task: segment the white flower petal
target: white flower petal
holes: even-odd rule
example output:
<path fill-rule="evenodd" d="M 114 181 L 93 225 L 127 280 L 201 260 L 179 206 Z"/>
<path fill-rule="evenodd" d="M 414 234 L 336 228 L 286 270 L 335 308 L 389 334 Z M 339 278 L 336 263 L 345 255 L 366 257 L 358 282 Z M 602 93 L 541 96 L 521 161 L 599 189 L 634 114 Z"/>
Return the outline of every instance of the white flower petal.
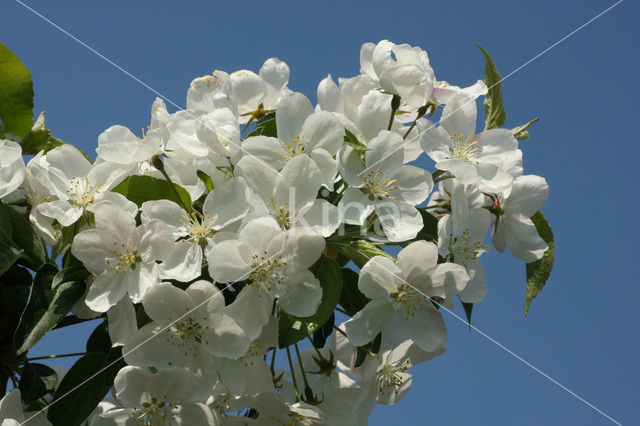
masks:
<path fill-rule="evenodd" d="M 315 314 L 322 297 L 322 289 L 319 282 L 311 272 L 304 270 L 287 279 L 287 287 L 284 293 L 279 299 L 278 303 L 285 311 L 292 315 L 299 317 L 306 317 Z"/>
<path fill-rule="evenodd" d="M 345 134 L 344 129 L 340 122 L 333 113 L 325 111 L 320 111 L 312 114 L 305 119 L 302 129 L 303 142 L 308 142 L 308 150 L 314 150 L 318 148 L 322 148 L 334 156 L 343 143 Z"/>
<path fill-rule="evenodd" d="M 350 319 L 344 323 L 344 325 L 348 340 L 354 345 L 359 346 L 366 344 L 373 340 L 376 336 L 387 324 L 394 315 L 394 311 L 389 302 L 385 299 L 375 299 L 368 303 L 362 310 L 357 313 Z"/>
<path fill-rule="evenodd" d="M 403 139 L 399 134 L 389 131 L 383 130 L 367 144 L 369 149 L 365 152 L 365 161 L 368 169 L 367 173 L 375 172 L 377 170 L 392 173 L 403 164 L 404 153 L 403 150 Z"/>
<path fill-rule="evenodd" d="M 403 282 L 405 275 L 404 271 L 394 263 L 392 259 L 382 256 L 375 256 L 368 261 L 361 269 L 358 283 L 359 290 L 366 296 L 371 299 L 386 298 L 398 288 Z"/>
<path fill-rule="evenodd" d="M 313 112 L 313 108 L 309 100 L 302 93 L 293 93 L 286 96 L 281 97 L 277 104 L 276 122 L 278 138 L 282 141 L 286 143 L 292 142 L 297 135 L 301 135 L 304 122 Z"/>
<path fill-rule="evenodd" d="M 392 95 L 388 94 L 384 94 L 377 90 L 372 90 L 362 98 L 362 101 L 358 107 L 358 126 L 365 140 L 369 141 L 376 137 L 383 130 L 387 130 L 389 121 L 391 116 L 392 106 L 391 107 Z"/>
<path fill-rule="evenodd" d="M 363 225 L 366 219 L 374 209 L 374 204 L 363 192 L 356 188 L 349 187 L 345 191 L 343 196 L 338 205 L 344 219 L 344 223 L 355 225 Z"/>
<path fill-rule="evenodd" d="M 464 139 L 471 137 L 475 134 L 477 110 L 474 99 L 462 94 L 458 94 L 457 96 L 453 97 L 443 110 L 442 117 L 439 124 L 446 129 L 450 135 L 464 135 Z"/>
<path fill-rule="evenodd" d="M 398 255 L 397 266 L 402 272 L 407 281 L 412 283 L 421 282 L 433 272 L 437 265 L 438 259 L 438 251 L 435 243 L 424 241 L 417 241 L 410 244 L 401 250 Z"/>
<path fill-rule="evenodd" d="M 412 205 L 403 201 L 396 201 L 388 200 L 376 204 L 375 211 L 378 216 L 384 232 L 390 241 L 405 241 L 416 237 L 417 233 L 424 227 L 422 216 L 418 210 Z"/>
<path fill-rule="evenodd" d="M 317 93 L 318 104 L 323 111 L 344 112 L 344 104 L 342 94 L 340 90 L 329 73 L 329 75 L 318 84 Z"/>
<path fill-rule="evenodd" d="M 324 237 L 328 237 L 335 232 L 341 222 L 341 214 L 339 209 L 327 201 L 322 199 L 317 199 L 299 220 L 295 227 L 301 227 L 311 232 L 318 233 Z"/>
<path fill-rule="evenodd" d="M 107 311 L 108 325 L 108 330 L 112 346 L 121 346 L 126 344 L 129 338 L 137 332 L 136 313 L 133 305 L 130 299 L 126 298 L 122 298 L 117 304 L 113 306 Z"/>
<path fill-rule="evenodd" d="M 422 305 L 423 309 L 416 310 L 414 315 L 401 318 L 406 329 L 412 340 L 423 350 L 429 352 L 436 351 L 444 345 L 447 339 L 447 333 L 445 324 L 441 314 L 433 307 L 431 303 L 425 300 Z"/>
<path fill-rule="evenodd" d="M 207 257 L 209 264 L 209 272 L 212 278 L 219 282 L 226 283 L 246 279 L 251 270 L 252 256 L 254 252 L 249 245 L 241 241 L 235 240 L 227 240 L 213 246 L 207 253 Z"/>

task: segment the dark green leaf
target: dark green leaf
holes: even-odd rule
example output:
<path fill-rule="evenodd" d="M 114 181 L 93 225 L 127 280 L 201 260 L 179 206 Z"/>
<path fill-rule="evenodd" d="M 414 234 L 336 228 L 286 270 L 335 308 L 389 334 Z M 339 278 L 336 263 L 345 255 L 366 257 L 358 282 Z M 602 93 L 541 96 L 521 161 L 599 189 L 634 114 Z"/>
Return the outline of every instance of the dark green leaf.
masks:
<path fill-rule="evenodd" d="M 46 129 L 40 129 L 38 130 L 33 130 L 28 133 L 21 142 L 23 155 L 35 155 L 42 150 L 46 153 L 52 149 L 65 144 L 65 142 L 55 138 L 51 134 L 50 130 Z"/>
<path fill-rule="evenodd" d="M 12 241 L 13 229 L 12 224 L 11 217 L 8 210 L 4 205 L 0 205 L 0 243 L 3 243 L 8 246 L 12 246 Z"/>
<path fill-rule="evenodd" d="M 540 236 L 548 244 L 548 249 L 539 260 L 526 264 L 526 274 L 527 278 L 525 304 L 525 316 L 527 315 L 532 299 L 535 298 L 544 286 L 550 275 L 554 262 L 554 252 L 555 250 L 552 231 L 546 219 L 541 212 L 536 212 L 531 218 Z"/>
<path fill-rule="evenodd" d="M 322 288 L 322 299 L 315 314 L 309 317 L 298 318 L 281 311 L 279 322 L 279 347 L 283 348 L 293 344 L 303 339 L 314 332 L 326 322 L 331 317 L 340 297 L 342 289 L 342 276 L 340 268 L 337 262 L 333 259 L 324 256 L 321 261 L 317 262 L 311 270 L 319 281 Z"/>
<path fill-rule="evenodd" d="M 536 118 L 523 125 L 517 127 L 512 129 L 511 131 L 514 136 L 517 140 L 525 140 L 529 139 L 529 133 L 527 129 L 534 123 L 540 120 L 537 116 Z"/>
<path fill-rule="evenodd" d="M 114 380 L 119 370 L 127 365 L 122 356 L 122 352 L 123 346 L 113 347 L 109 352 L 107 358 L 105 362 L 105 369 L 102 374 L 103 378 L 103 382 L 106 388 L 109 389 L 113 386 Z"/>
<path fill-rule="evenodd" d="M 360 141 L 358 139 L 352 132 L 347 129 L 345 129 L 345 135 L 344 140 L 345 144 L 353 148 L 355 151 L 360 152 L 364 152 L 368 149 L 366 145 Z"/>
<path fill-rule="evenodd" d="M 30 73 L 27 67 L 4 45 L 0 42 L 0 115 L 5 133 L 11 133 L 21 138 L 28 133 L 33 125 L 33 86 Z"/>
<path fill-rule="evenodd" d="M 382 334 L 378 332 L 378 335 L 370 342 L 364 345 L 357 348 L 357 353 L 355 365 L 355 368 L 359 367 L 363 364 L 366 358 L 369 353 L 376 355 L 379 351 L 381 346 L 381 340 Z"/>
<path fill-rule="evenodd" d="M 66 227 L 62 227 L 61 231 L 61 235 L 58 239 L 57 243 L 52 247 L 52 251 L 51 258 L 56 259 L 60 255 L 66 252 L 70 248 L 72 242 L 75 235 L 74 232 L 77 231 L 73 225 Z M 90 212 L 85 211 L 85 214 L 90 214 Z"/>
<path fill-rule="evenodd" d="M 57 273 L 53 279 L 51 287 L 54 289 L 58 286 L 63 283 L 78 281 L 85 281 L 89 277 L 90 273 L 82 266 L 68 266 L 62 270 Z M 73 264 L 73 261 L 68 263 Z"/>
<path fill-rule="evenodd" d="M 56 391 L 54 399 L 48 410 L 47 418 L 52 422 L 53 426 L 76 426 L 84 422 L 89 415 L 108 392 L 118 370 L 124 366 L 124 361 L 120 359 L 121 353 L 121 348 L 114 348 L 109 354 L 94 352 L 89 353 L 78 360 L 65 375 Z"/>
<path fill-rule="evenodd" d="M 351 317 L 361 310 L 370 300 L 359 290 L 358 286 L 359 274 L 352 270 L 347 268 L 342 268 L 343 283 L 342 292 L 340 296 L 340 304 Z"/>
<path fill-rule="evenodd" d="M 104 319 L 94 330 L 87 341 L 86 346 L 86 352 L 98 352 L 109 353 L 111 349 L 112 344 L 108 332 L 107 323 Z"/>
<path fill-rule="evenodd" d="M 471 318 L 473 306 L 475 304 L 471 303 L 466 303 L 461 301 L 463 307 L 466 315 L 469 326 L 471 326 Z"/>
<path fill-rule="evenodd" d="M 32 269 L 37 270 L 45 261 L 43 249 L 41 242 L 29 221 L 20 213 L 4 203 L 0 203 L 0 210 L 4 211 L 0 215 L 8 217 L 11 223 L 11 233 L 10 237 L 15 244 L 17 249 L 22 249 L 24 252 L 22 256 L 27 262 Z"/>
<path fill-rule="evenodd" d="M 187 191 L 179 185 L 173 184 L 180 196 L 179 199 L 175 192 L 171 187 L 172 184 L 165 180 L 158 179 L 148 176 L 139 176 L 135 175 L 127 178 L 121 183 L 111 190 L 121 194 L 131 201 L 140 206 L 146 201 L 167 199 L 181 205 L 191 206 L 191 200 Z"/>
<path fill-rule="evenodd" d="M 32 289 L 29 301 L 22 315 L 15 333 L 15 343 L 18 354 L 22 354 L 32 347 L 65 316 L 84 293 L 85 285 L 83 281 L 70 281 L 59 284 L 56 288 L 52 290 L 52 283 L 58 271 L 55 265 L 45 264 L 37 272 Z"/>
<path fill-rule="evenodd" d="M 54 390 L 58 379 L 56 372 L 51 368 L 43 364 L 25 362 L 19 382 L 19 388 L 21 392 L 21 396 L 23 403 L 28 404 Z"/>
<path fill-rule="evenodd" d="M 247 137 L 260 136 L 277 137 L 277 131 L 275 111 L 267 114 L 263 117 L 257 121 L 255 129 L 248 134 Z"/>
<path fill-rule="evenodd" d="M 20 316 L 26 305 L 32 280 L 32 276 L 27 269 L 14 264 L 5 273 L 0 276 L 0 359 L 5 359 L 10 360 L 16 357 L 13 341 L 14 332 L 19 322 Z"/>
<path fill-rule="evenodd" d="M 312 340 L 314 347 L 318 348 L 322 348 L 326 345 L 326 341 L 332 333 L 335 322 L 335 315 L 332 311 L 330 318 L 318 329 L 313 333 Z"/>
<path fill-rule="evenodd" d="M 340 254 L 350 259 L 360 268 L 373 257 L 378 256 L 383 256 L 395 260 L 395 258 L 371 242 L 364 240 L 353 240 L 349 241 L 329 241 L 328 246 L 336 250 Z"/>
<path fill-rule="evenodd" d="M 146 313 L 142 304 L 138 304 L 140 305 L 135 306 L 137 327 L 140 328 L 149 323 L 153 321 L 152 320 Z"/>
<path fill-rule="evenodd" d="M 22 255 L 23 251 L 16 252 L 9 247 L 1 243 L 0 244 L 0 275 L 10 268 L 20 257 Z"/>
<path fill-rule="evenodd" d="M 481 45 L 476 43 L 482 52 L 485 58 L 485 66 L 484 81 L 488 89 L 488 93 L 484 100 L 485 122 L 485 130 L 501 127 L 506 122 L 506 115 L 503 104 L 503 99 L 501 85 L 501 77 L 494 62 L 489 54 Z"/>

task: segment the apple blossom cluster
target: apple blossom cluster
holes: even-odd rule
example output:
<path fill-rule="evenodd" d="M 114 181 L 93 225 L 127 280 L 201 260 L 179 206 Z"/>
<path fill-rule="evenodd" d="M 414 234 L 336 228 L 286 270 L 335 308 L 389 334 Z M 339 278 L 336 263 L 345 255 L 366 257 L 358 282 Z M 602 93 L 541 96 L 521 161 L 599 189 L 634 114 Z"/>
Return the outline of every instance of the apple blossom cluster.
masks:
<path fill-rule="evenodd" d="M 319 83 L 315 107 L 308 97 L 289 88 L 289 66 L 275 58 L 268 59 L 257 74 L 247 70 L 215 73 L 194 79 L 188 87 L 185 110 L 170 113 L 161 98 L 152 103 L 150 124 L 139 134 L 116 124 L 99 135 L 95 162 L 69 143 L 39 152 L 25 164 L 19 142 L 0 140 L 0 195 L 6 207 L 27 216 L 51 263 L 61 256 L 61 270 L 83 275 L 84 286 L 71 310 L 77 319 L 101 318 L 111 347 L 123 355 L 108 396 L 86 417 L 90 425 L 161 424 L 364 425 L 377 404 L 393 405 L 404 397 L 412 384 L 412 367 L 442 354 L 448 337 L 442 311 L 481 302 L 488 292 L 480 256 L 490 250 L 508 251 L 526 264 L 540 260 L 548 247 L 531 219 L 546 201 L 549 188 L 543 177 L 525 174 L 516 131 L 497 127 L 477 130 L 477 101 L 492 91 L 483 80 L 463 89 L 436 78 L 425 50 L 384 40 L 360 48 L 360 75 L 335 81 L 330 75 Z M 27 419 L 14 391 L 0 403 L 0 412 L 13 403 L 15 425 Z M 79 279 L 54 279 L 54 286 Z"/>

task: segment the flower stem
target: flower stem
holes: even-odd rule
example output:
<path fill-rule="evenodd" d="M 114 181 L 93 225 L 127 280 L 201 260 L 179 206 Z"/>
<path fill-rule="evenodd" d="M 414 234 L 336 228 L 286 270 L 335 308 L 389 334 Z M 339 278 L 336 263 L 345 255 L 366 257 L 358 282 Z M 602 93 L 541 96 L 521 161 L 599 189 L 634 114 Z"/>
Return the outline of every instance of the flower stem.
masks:
<path fill-rule="evenodd" d="M 41 360 L 46 359 L 50 359 L 67 357 L 82 356 L 87 354 L 87 352 L 81 352 L 77 353 L 63 354 L 56 355 L 42 356 L 30 358 L 27 358 L 27 361 Z"/>
<path fill-rule="evenodd" d="M 273 348 L 273 351 L 270 366 L 270 370 L 272 374 L 272 376 L 275 376 L 275 368 L 274 370 L 276 354 L 277 350 L 276 348 Z"/>
<path fill-rule="evenodd" d="M 406 139 L 407 137 L 416 125 L 417 119 L 413 121 L 411 125 L 406 132 L 403 137 L 403 139 Z"/>
<path fill-rule="evenodd" d="M 307 335 L 307 338 L 310 342 L 317 355 L 318 355 L 321 360 L 326 361 L 326 360 L 320 351 L 315 346 L 313 343 L 313 341 L 309 335 Z"/>
<path fill-rule="evenodd" d="M 347 337 L 346 333 L 338 327 L 334 325 L 334 329 L 340 333 L 345 337 Z"/>
<path fill-rule="evenodd" d="M 338 310 L 336 311 L 340 312 L 346 315 L 349 315 L 346 311 L 342 309 L 337 306 L 336 305 L 335 310 Z"/>
<path fill-rule="evenodd" d="M 306 394 L 308 388 L 310 391 L 310 387 L 307 380 L 306 374 L 302 361 L 297 343 L 295 343 L 294 346 L 298 360 L 299 365 L 302 373 L 303 380 L 305 387 L 305 392 Z"/>
<path fill-rule="evenodd" d="M 397 94 L 393 94 L 392 101 L 391 99 L 391 104 L 392 108 L 388 125 L 387 130 L 391 130 L 393 123 L 394 117 L 400 106 L 400 102 L 401 98 Z"/>
<path fill-rule="evenodd" d="M 291 373 L 293 383 L 296 396 L 296 401 L 298 402 L 301 400 L 300 395 L 298 388 L 293 365 L 289 348 L 287 347 L 285 348 Z"/>

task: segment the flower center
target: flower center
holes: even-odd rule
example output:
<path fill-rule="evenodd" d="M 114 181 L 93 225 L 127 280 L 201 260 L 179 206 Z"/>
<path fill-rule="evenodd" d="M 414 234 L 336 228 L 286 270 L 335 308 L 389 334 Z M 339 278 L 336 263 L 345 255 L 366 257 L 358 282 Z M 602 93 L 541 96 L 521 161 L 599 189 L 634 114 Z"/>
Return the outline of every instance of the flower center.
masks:
<path fill-rule="evenodd" d="M 390 295 L 393 300 L 395 309 L 408 321 L 409 317 L 415 316 L 415 312 L 423 309 L 424 297 L 415 290 L 414 288 L 407 284 L 400 284 L 395 291 Z"/>
<path fill-rule="evenodd" d="M 368 194 L 370 200 L 379 200 L 391 197 L 391 193 L 397 188 L 397 179 L 392 179 L 389 172 L 384 172 L 380 169 L 367 173 L 362 182 L 364 186 L 364 192 Z M 396 200 L 396 197 L 392 198 Z"/>
<path fill-rule="evenodd" d="M 195 349 L 201 344 L 209 344 L 204 333 L 204 330 L 209 328 L 209 326 L 202 326 L 198 320 L 190 316 L 185 318 L 171 327 L 166 328 L 166 341 L 171 343 L 172 346 L 176 346 L 184 351 L 184 356 L 192 355 L 196 356 L 198 352 Z M 190 311 L 190 307 L 186 307 L 187 312 Z M 202 318 L 207 321 L 207 316 Z"/>
<path fill-rule="evenodd" d="M 79 178 L 73 177 L 69 182 L 69 189 L 66 190 L 71 204 L 76 207 L 85 208 L 90 205 L 95 201 L 95 197 L 99 192 L 100 184 L 95 185 L 91 185 L 87 177 Z"/>
<path fill-rule="evenodd" d="M 233 396 L 228 392 L 217 394 L 212 405 L 213 409 L 218 412 L 221 416 L 225 417 L 231 409 L 229 402 Z"/>
<path fill-rule="evenodd" d="M 282 261 L 282 256 L 271 258 L 267 258 L 267 252 L 265 251 L 263 256 L 255 255 L 252 256 L 251 272 L 249 278 L 249 279 L 253 285 L 258 285 L 271 294 L 274 286 L 278 287 L 284 279 L 281 268 L 287 264 Z"/>
<path fill-rule="evenodd" d="M 153 426 L 165 424 L 166 420 L 172 423 L 175 421 L 175 415 L 172 411 L 178 408 L 173 406 L 169 402 L 159 401 L 155 398 L 151 398 L 151 402 L 146 402 L 139 406 L 133 409 L 130 415 L 136 424 L 142 426 Z"/>
<path fill-rule="evenodd" d="M 471 163 L 479 164 L 474 159 L 482 152 L 482 148 L 477 140 L 473 140 L 474 135 L 470 135 L 466 139 L 464 134 L 457 135 L 455 133 L 450 136 L 451 140 L 451 144 L 449 148 L 450 157 L 462 160 Z"/>
<path fill-rule="evenodd" d="M 467 227 L 459 237 L 452 237 L 449 241 L 448 249 L 453 256 L 454 261 L 459 264 L 466 266 L 466 262 L 477 259 L 478 252 L 486 246 L 478 241 L 472 242 L 469 230 Z"/>
<path fill-rule="evenodd" d="M 383 395 L 388 388 L 393 388 L 393 392 L 397 394 L 404 382 L 402 374 L 408 370 L 408 360 L 406 363 L 399 366 L 388 364 L 383 365 L 377 372 L 378 390 Z"/>
<path fill-rule="evenodd" d="M 185 239 L 196 244 L 205 239 L 212 236 L 215 232 L 214 227 L 214 221 L 212 217 L 208 215 L 206 211 L 202 214 L 196 211 L 194 211 L 189 214 L 183 214 L 181 220 L 183 227 L 179 228 L 177 232 L 183 232 L 189 235 Z"/>
<path fill-rule="evenodd" d="M 176 328 L 180 338 L 184 342 L 192 340 L 198 343 L 202 343 L 203 339 L 202 332 L 202 328 L 201 324 L 192 318 L 189 317 L 183 321 L 176 324 Z"/>
<path fill-rule="evenodd" d="M 305 153 L 307 148 L 308 148 L 309 142 L 304 139 L 304 136 L 300 135 L 294 135 L 294 139 L 290 143 L 282 144 L 283 151 L 279 156 L 286 161 L 288 161 L 294 157 Z"/>
<path fill-rule="evenodd" d="M 269 203 L 265 203 L 266 206 L 279 225 L 288 230 L 295 222 L 293 213 L 290 207 L 288 202 L 282 203 L 280 198 L 276 199 L 272 196 Z"/>
<path fill-rule="evenodd" d="M 138 255 L 138 249 L 134 247 L 131 238 L 125 243 L 121 243 L 119 248 L 117 242 L 114 242 L 114 250 L 111 252 L 117 256 L 117 257 L 110 259 L 106 259 L 106 265 L 108 269 L 112 269 L 116 271 L 116 273 L 126 272 L 128 269 L 135 270 L 137 263 L 142 262 L 142 258 Z"/>

